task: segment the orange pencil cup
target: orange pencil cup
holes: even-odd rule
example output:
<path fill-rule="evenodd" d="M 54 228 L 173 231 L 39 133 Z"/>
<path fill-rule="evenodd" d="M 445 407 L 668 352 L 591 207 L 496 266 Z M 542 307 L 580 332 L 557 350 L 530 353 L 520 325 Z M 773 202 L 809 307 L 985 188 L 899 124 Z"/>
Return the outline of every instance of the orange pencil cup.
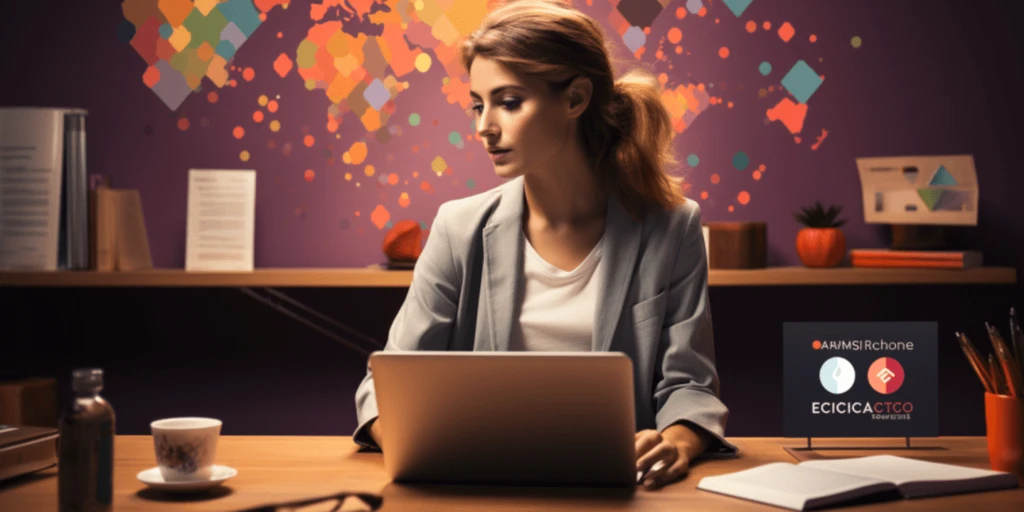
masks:
<path fill-rule="evenodd" d="M 992 470 L 1011 472 L 1016 475 L 1020 480 L 1024 481 L 1024 398 L 999 395 L 985 392 L 986 433 L 988 449 Z"/>

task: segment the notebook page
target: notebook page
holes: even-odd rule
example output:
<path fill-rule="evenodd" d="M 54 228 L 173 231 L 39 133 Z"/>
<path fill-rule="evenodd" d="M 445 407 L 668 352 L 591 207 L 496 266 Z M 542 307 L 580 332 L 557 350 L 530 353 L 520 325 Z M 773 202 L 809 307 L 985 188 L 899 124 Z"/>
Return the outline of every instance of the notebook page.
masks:
<path fill-rule="evenodd" d="M 875 456 L 835 460 L 808 461 L 800 463 L 800 466 L 852 475 L 881 479 L 897 484 L 906 497 L 934 495 L 1000 488 L 1017 487 L 1016 478 L 1007 473 L 940 463 L 924 461 L 889 455 Z"/>
<path fill-rule="evenodd" d="M 729 474 L 706 477 L 699 482 L 698 489 L 709 491 L 797 510 L 836 503 L 873 493 L 877 491 L 894 489 L 893 485 L 878 479 L 840 474 L 828 471 L 820 471 L 802 467 L 788 463 L 773 463 Z"/>
<path fill-rule="evenodd" d="M 945 481 L 977 478 L 1001 474 L 995 471 L 978 469 L 947 464 L 923 461 L 889 455 L 880 455 L 837 460 L 803 461 L 800 466 L 880 479 L 899 485 L 915 481 Z"/>

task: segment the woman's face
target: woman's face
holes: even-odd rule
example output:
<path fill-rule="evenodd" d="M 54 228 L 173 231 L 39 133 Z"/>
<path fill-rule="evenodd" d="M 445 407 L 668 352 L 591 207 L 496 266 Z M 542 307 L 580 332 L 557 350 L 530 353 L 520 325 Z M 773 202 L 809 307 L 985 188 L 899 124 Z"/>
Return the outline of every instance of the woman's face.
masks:
<path fill-rule="evenodd" d="M 558 158 L 569 153 L 574 135 L 573 112 L 567 97 L 551 93 L 546 84 L 538 80 L 517 75 L 496 61 L 478 56 L 472 63 L 470 73 L 472 105 L 476 121 L 476 129 L 494 165 L 496 173 L 503 178 L 513 178 L 524 174 L 553 172 L 558 166 Z"/>

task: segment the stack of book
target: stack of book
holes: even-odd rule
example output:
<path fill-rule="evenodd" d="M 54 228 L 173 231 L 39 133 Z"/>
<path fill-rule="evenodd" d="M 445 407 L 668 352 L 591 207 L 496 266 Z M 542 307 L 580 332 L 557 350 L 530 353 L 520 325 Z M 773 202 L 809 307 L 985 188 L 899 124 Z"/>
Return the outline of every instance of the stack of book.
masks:
<path fill-rule="evenodd" d="M 0 109 L 0 205 L 0 268 L 9 269 L 21 268 L 38 270 L 85 269 L 89 267 L 89 246 L 85 140 L 85 111 L 81 109 L 15 107 Z"/>
<path fill-rule="evenodd" d="M 850 262 L 853 267 L 898 268 L 966 269 L 982 266 L 982 255 L 980 251 L 971 250 L 951 251 L 929 251 L 925 250 L 901 251 L 886 249 L 852 249 L 850 253 Z"/>
<path fill-rule="evenodd" d="M 135 270 L 152 268 L 152 264 L 138 190 L 113 190 L 105 183 L 92 180 L 100 175 L 87 175 L 85 121 L 87 113 L 81 109 L 30 107 L 0 107 L 0 270 Z"/>

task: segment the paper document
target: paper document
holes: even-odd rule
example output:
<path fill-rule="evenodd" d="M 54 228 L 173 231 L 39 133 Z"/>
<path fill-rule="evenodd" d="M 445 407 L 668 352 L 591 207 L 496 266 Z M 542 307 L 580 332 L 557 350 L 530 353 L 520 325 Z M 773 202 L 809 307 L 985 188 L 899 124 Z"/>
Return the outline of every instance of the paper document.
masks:
<path fill-rule="evenodd" d="M 59 109 L 25 108 L 13 108 L 0 111 L 0 269 L 57 270 L 63 163 L 63 135 L 64 111 Z"/>
<path fill-rule="evenodd" d="M 254 228 L 256 175 L 254 170 L 208 170 L 192 169 L 189 173 L 187 219 L 186 270 L 235 271 L 251 271 L 254 267 Z"/>

